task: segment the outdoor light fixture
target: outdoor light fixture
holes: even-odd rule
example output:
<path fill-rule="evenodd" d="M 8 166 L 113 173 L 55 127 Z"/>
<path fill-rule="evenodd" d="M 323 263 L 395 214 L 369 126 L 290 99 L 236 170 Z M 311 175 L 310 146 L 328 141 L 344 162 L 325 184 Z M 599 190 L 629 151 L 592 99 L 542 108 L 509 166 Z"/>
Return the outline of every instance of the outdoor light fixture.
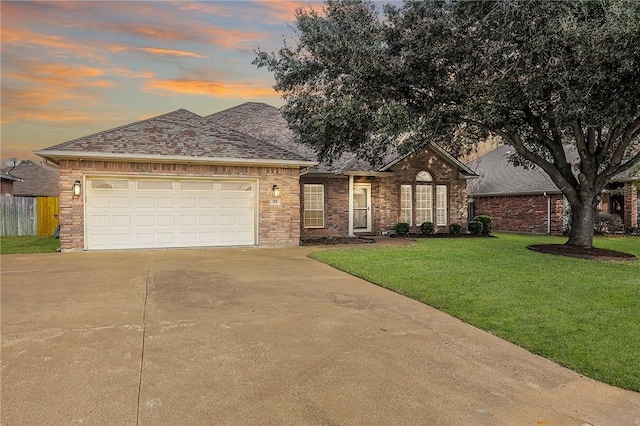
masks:
<path fill-rule="evenodd" d="M 279 189 L 277 185 L 275 183 L 272 187 L 272 191 L 274 199 L 275 198 L 277 198 L 279 194 Z"/>
<path fill-rule="evenodd" d="M 73 185 L 73 195 L 76 196 L 80 196 L 81 194 L 81 182 L 78 180 L 77 179 Z"/>

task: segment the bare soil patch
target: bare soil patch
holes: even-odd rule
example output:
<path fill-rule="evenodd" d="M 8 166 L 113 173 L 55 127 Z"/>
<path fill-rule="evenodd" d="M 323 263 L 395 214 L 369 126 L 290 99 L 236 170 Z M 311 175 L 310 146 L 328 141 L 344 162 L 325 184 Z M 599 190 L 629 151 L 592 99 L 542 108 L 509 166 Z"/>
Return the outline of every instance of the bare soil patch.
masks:
<path fill-rule="evenodd" d="M 526 248 L 540 252 L 557 255 L 580 258 L 591 259 L 595 260 L 636 261 L 637 257 L 633 254 L 598 248 L 588 248 L 571 246 L 563 244 L 546 244 L 542 245 L 531 245 Z"/>

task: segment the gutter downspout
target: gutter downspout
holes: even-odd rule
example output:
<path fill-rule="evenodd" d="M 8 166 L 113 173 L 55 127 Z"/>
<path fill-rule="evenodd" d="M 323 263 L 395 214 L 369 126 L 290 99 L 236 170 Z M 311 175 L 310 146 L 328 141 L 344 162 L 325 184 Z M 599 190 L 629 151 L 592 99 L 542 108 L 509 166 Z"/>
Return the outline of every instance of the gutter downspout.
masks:
<path fill-rule="evenodd" d="M 45 164 L 54 168 L 58 169 L 59 167 L 59 163 L 51 161 L 49 158 L 44 158 L 45 162 Z"/>
<path fill-rule="evenodd" d="M 353 175 L 349 175 L 348 202 L 348 209 L 349 207 L 348 216 L 348 237 L 354 237 L 355 235 L 353 231 L 353 191 L 354 177 Z"/>
<path fill-rule="evenodd" d="M 547 194 L 546 190 L 543 194 L 547 199 L 547 234 L 551 235 L 551 197 Z"/>

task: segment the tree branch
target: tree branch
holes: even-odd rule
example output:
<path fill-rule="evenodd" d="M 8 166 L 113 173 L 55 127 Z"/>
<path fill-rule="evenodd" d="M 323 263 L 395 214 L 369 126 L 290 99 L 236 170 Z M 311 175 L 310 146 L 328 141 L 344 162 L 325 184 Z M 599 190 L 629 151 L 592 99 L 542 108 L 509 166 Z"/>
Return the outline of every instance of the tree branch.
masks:
<path fill-rule="evenodd" d="M 503 137 L 522 157 L 538 166 L 544 170 L 563 193 L 568 197 L 577 198 L 578 194 L 576 188 L 578 184 L 569 167 L 563 170 L 556 165 L 551 163 L 528 149 L 523 142 L 514 127 L 507 122 L 504 126 L 507 132 L 505 132 L 499 129 L 491 128 L 482 123 L 471 120 L 466 121 L 476 125 L 480 125 L 489 130 Z"/>

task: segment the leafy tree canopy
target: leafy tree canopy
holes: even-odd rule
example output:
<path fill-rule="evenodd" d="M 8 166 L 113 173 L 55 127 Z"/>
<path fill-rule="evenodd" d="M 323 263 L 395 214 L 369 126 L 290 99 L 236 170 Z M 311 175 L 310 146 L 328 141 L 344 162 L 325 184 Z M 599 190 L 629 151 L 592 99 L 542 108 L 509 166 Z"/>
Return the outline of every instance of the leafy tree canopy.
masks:
<path fill-rule="evenodd" d="M 371 2 L 355 0 L 328 0 L 322 12 L 302 9 L 297 11 L 295 27 L 298 38 L 295 46 L 284 45 L 276 54 L 258 50 L 255 64 L 274 72 L 276 86 L 286 101 L 283 112 L 293 130 L 323 158 L 331 159 L 348 150 L 374 161 L 400 140 L 400 149 L 416 149 L 434 140 L 454 154 L 466 153 L 489 134 L 498 135 L 518 152 L 517 163 L 534 163 L 546 172 L 567 198 L 573 210 L 572 227 L 569 244 L 591 246 L 593 215 L 600 193 L 612 177 L 640 163 L 640 3 L 636 0 L 595 0 L 551 1 L 508 0 L 484 1 L 408 0 L 400 6 L 385 6 L 382 15 Z M 566 151 L 577 153 L 578 162 L 573 164 Z"/>

